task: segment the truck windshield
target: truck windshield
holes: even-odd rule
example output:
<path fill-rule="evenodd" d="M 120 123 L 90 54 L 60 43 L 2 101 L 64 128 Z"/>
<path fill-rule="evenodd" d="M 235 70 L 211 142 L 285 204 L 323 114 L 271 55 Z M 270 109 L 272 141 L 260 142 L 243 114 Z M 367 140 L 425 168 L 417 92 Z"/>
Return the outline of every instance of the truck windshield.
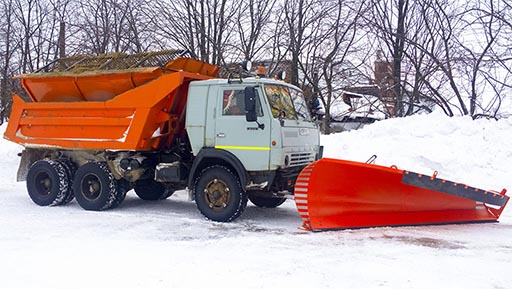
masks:
<path fill-rule="evenodd" d="M 271 107 L 273 117 L 278 118 L 280 117 L 286 119 L 300 120 L 311 121 L 311 119 L 306 103 L 303 93 L 298 90 L 290 88 L 286 86 L 267 84 L 264 87 L 265 92 Z"/>

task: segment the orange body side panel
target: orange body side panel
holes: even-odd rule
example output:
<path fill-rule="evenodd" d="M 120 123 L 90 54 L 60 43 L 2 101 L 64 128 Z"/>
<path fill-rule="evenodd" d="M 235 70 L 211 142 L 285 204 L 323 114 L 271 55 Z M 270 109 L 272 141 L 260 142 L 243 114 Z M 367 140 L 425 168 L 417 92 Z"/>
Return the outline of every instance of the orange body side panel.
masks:
<path fill-rule="evenodd" d="M 179 122 L 183 114 L 187 92 L 188 84 L 191 80 L 211 78 L 207 76 L 181 71 L 161 75 L 151 81 L 137 87 L 125 90 L 129 85 L 119 89 L 125 91 L 105 101 L 55 102 L 37 102 L 27 103 L 17 96 L 14 97 L 11 116 L 4 137 L 25 146 L 46 146 L 70 149 L 146 150 L 155 149 L 166 144 L 160 141 L 162 137 L 168 142 L 172 141 L 172 137 L 183 129 L 183 124 Z M 92 92 L 94 85 L 92 80 L 85 78 L 74 81 L 85 87 L 90 87 Z M 32 83 L 28 86 L 41 92 L 41 87 Z M 67 87 L 67 79 L 61 79 L 61 88 Z M 111 75 L 105 83 L 109 83 L 115 75 Z M 145 76 L 130 79 L 139 79 L 142 83 Z M 115 92 L 115 88 L 109 88 L 111 92 Z M 127 79 L 125 75 L 118 79 Z M 65 90 L 56 90 L 61 94 Z M 54 94 L 46 94 L 46 98 Z M 88 94 L 81 94 L 88 98 Z"/>
<path fill-rule="evenodd" d="M 102 73 L 83 73 L 79 75 L 62 73 L 58 74 L 47 73 L 49 75 L 40 74 L 20 76 L 22 84 L 29 95 L 34 102 L 64 102 L 87 101 L 105 101 L 113 98 L 118 95 L 155 79 L 163 74 L 162 69 L 155 67 L 135 69 L 127 71 L 109 71 Z"/>
<path fill-rule="evenodd" d="M 496 221 L 505 205 L 498 211 L 474 200 L 442 192 L 410 185 L 403 183 L 402 178 L 405 171 L 395 168 L 391 168 L 370 164 L 331 159 L 321 159 L 305 168 L 300 174 L 295 185 L 295 197 L 297 208 L 304 222 L 304 228 L 314 230 L 355 228 L 381 226 L 451 223 L 490 221 Z M 507 196 L 492 193 L 499 199 Z"/>
<path fill-rule="evenodd" d="M 212 77 L 215 77 L 218 71 L 219 71 L 219 67 L 208 63 L 189 58 L 180 58 L 170 61 L 165 65 L 165 69 L 172 71 L 186 71 L 200 74 Z"/>

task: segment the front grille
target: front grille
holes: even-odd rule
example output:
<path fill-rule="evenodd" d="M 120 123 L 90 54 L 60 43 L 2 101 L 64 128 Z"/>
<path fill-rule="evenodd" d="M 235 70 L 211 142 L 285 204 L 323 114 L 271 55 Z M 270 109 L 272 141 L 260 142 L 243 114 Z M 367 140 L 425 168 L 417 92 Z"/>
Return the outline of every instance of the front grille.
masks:
<path fill-rule="evenodd" d="M 314 161 L 315 161 L 315 153 L 309 152 L 305 152 L 303 153 L 292 153 L 291 156 L 290 162 L 290 166 L 293 166 L 306 165 Z"/>

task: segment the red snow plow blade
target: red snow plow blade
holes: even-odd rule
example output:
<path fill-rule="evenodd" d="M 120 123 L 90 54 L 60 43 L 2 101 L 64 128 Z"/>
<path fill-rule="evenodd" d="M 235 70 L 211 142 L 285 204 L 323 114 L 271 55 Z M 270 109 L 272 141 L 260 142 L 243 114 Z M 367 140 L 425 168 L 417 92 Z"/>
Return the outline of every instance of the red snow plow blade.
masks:
<path fill-rule="evenodd" d="M 307 166 L 298 176 L 295 186 L 295 202 L 300 215 L 304 222 L 303 229 L 316 231 L 320 230 L 409 225 L 442 224 L 497 221 L 509 199 L 504 188 L 500 193 L 479 189 L 437 178 L 437 171 L 432 177 L 397 169 L 394 165 L 390 168 L 371 164 L 324 158 Z"/>

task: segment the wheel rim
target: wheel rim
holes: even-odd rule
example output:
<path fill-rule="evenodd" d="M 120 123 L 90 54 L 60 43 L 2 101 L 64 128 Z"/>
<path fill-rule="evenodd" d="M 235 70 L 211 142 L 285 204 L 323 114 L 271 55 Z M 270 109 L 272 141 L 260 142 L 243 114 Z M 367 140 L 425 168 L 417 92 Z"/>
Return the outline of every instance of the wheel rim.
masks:
<path fill-rule="evenodd" d="M 40 172 L 36 175 L 35 180 L 35 190 L 38 195 L 44 196 L 48 196 L 50 193 L 52 185 L 52 181 L 50 175 L 46 172 Z"/>
<path fill-rule="evenodd" d="M 87 174 L 82 178 L 81 187 L 82 192 L 84 197 L 90 201 L 94 201 L 95 200 L 100 196 L 101 190 L 102 189 L 101 182 L 98 176 L 94 174 Z"/>
<path fill-rule="evenodd" d="M 204 194 L 205 200 L 210 209 L 212 209 L 215 211 L 220 211 L 226 208 L 229 202 L 230 198 L 230 189 L 228 185 L 224 181 L 217 179 L 212 179 L 206 186 L 204 190 Z"/>

